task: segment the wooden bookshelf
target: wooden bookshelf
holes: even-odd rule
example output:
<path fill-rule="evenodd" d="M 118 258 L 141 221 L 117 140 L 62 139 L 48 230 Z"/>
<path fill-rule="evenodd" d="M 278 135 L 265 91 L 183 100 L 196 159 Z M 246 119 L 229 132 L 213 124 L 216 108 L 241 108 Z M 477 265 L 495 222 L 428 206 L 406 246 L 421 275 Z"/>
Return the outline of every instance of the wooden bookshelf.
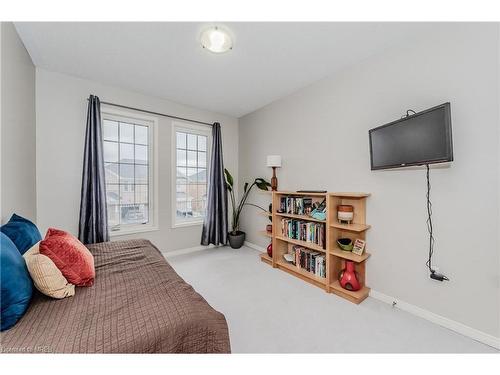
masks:
<path fill-rule="evenodd" d="M 351 192 L 329 193 L 301 193 L 286 191 L 272 192 L 272 220 L 273 230 L 272 234 L 273 254 L 272 259 L 265 254 L 260 255 L 262 261 L 325 290 L 326 292 L 335 294 L 357 304 L 363 301 L 369 294 L 370 289 L 365 285 L 366 273 L 366 262 L 372 254 L 365 252 L 360 256 L 348 251 L 344 251 L 339 248 L 337 242 L 338 238 L 347 237 L 354 240 L 358 238 L 364 240 L 366 239 L 366 231 L 371 228 L 366 223 L 366 199 L 371 195 L 367 193 Z M 281 232 L 281 221 L 286 218 L 325 224 L 325 248 L 313 243 L 294 239 L 283 236 Z M 294 244 L 319 252 L 326 253 L 326 278 L 322 278 L 295 265 L 286 261 L 283 257 Z M 280 197 L 309 197 L 315 202 L 326 199 L 326 220 L 318 220 L 305 215 L 299 215 L 277 212 L 280 206 Z M 338 280 L 338 275 L 345 266 L 345 261 L 353 261 L 362 288 L 356 292 L 343 289 Z M 354 206 L 354 218 L 350 224 L 339 223 L 337 219 L 337 208 L 338 204 L 348 204 Z M 261 234 L 270 235 L 265 230 Z"/>
<path fill-rule="evenodd" d="M 267 252 L 265 252 L 260 255 L 261 261 L 262 261 L 270 265 L 272 265 L 272 258 L 268 256 Z"/>
<path fill-rule="evenodd" d="M 276 213 L 276 216 L 280 216 L 282 217 L 295 219 L 307 221 L 317 222 L 322 223 L 326 223 L 326 220 L 320 220 L 304 215 L 298 215 L 283 213 Z"/>

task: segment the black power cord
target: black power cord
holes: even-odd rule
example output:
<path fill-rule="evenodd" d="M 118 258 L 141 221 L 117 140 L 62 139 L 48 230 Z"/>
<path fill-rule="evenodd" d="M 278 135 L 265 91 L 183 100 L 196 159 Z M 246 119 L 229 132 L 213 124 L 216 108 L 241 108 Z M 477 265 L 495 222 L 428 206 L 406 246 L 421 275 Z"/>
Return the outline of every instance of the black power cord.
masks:
<path fill-rule="evenodd" d="M 432 258 L 434 250 L 434 238 L 433 234 L 432 211 L 432 203 L 430 199 L 431 184 L 430 183 L 430 169 L 428 164 L 426 164 L 426 169 L 427 191 L 426 195 L 427 205 L 427 214 L 428 212 L 427 224 L 429 235 L 429 244 L 428 259 L 426 265 L 430 272 L 430 278 L 439 281 L 449 280 L 449 278 L 442 274 L 438 273 L 433 269 L 432 264 Z"/>

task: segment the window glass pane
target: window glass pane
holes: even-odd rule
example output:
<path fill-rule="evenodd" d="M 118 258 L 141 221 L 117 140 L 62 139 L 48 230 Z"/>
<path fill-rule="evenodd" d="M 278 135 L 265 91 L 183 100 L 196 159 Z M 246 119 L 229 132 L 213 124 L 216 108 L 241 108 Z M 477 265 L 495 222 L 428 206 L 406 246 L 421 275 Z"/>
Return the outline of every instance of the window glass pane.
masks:
<path fill-rule="evenodd" d="M 207 169 L 201 169 L 201 168 L 197 170 L 197 182 L 200 183 L 205 183 L 206 185 L 207 179 Z"/>
<path fill-rule="evenodd" d="M 179 184 L 186 184 L 187 182 L 187 171 L 185 167 L 177 167 L 177 174 L 176 183 Z"/>
<path fill-rule="evenodd" d="M 146 165 L 135 165 L 135 183 L 142 184 L 147 184 L 148 182 L 148 166 Z"/>
<path fill-rule="evenodd" d="M 187 168 L 187 180 L 188 184 L 191 183 L 197 183 L 197 169 L 195 168 Z"/>
<path fill-rule="evenodd" d="M 148 128 L 149 127 L 145 126 L 136 125 L 135 128 L 135 143 L 137 144 L 141 144 L 146 145 L 149 143 L 148 140 Z"/>
<path fill-rule="evenodd" d="M 186 200 L 181 198 L 177 198 L 176 207 L 176 214 L 177 218 L 182 219 L 183 219 L 186 217 L 187 213 L 186 204 Z"/>
<path fill-rule="evenodd" d="M 118 140 L 118 123 L 115 121 L 107 120 L 103 120 L 103 139 L 117 142 Z"/>
<path fill-rule="evenodd" d="M 201 167 L 205 168 L 206 166 L 206 152 L 198 152 L 198 167 Z"/>
<path fill-rule="evenodd" d="M 107 208 L 108 220 L 108 225 L 111 230 L 115 227 L 119 226 L 120 222 L 120 207 L 117 205 L 112 205 L 108 204 Z"/>
<path fill-rule="evenodd" d="M 117 143 L 105 141 L 103 142 L 104 160 L 106 162 L 118 162 L 118 143 Z"/>
<path fill-rule="evenodd" d="M 176 189 L 177 197 L 180 198 L 185 199 L 187 196 L 187 185 L 185 184 L 176 184 Z"/>
<path fill-rule="evenodd" d="M 198 136 L 198 150 L 201 151 L 207 151 L 207 137 L 205 136 Z"/>
<path fill-rule="evenodd" d="M 108 183 L 118 183 L 118 172 L 119 174 L 118 168 L 118 164 L 112 163 L 105 163 L 105 182 Z"/>
<path fill-rule="evenodd" d="M 189 166 L 196 167 L 197 163 L 197 156 L 195 151 L 187 151 L 187 165 Z"/>
<path fill-rule="evenodd" d="M 120 138 L 120 142 L 124 142 L 133 143 L 134 141 L 134 125 L 127 123 L 122 123 L 121 121 L 120 126 L 120 132 L 119 134 Z"/>
<path fill-rule="evenodd" d="M 177 165 L 180 166 L 186 166 L 186 151 L 182 150 L 177 150 Z"/>
<path fill-rule="evenodd" d="M 134 194 L 134 185 L 132 184 L 124 184 L 120 185 L 120 202 L 122 205 L 125 204 L 133 204 L 135 199 Z"/>
<path fill-rule="evenodd" d="M 205 193 L 206 195 L 206 186 L 202 184 L 199 184 L 195 186 L 197 187 L 196 194 L 192 202 L 193 216 L 194 217 L 202 217 L 204 214 L 205 210 L 206 198 Z"/>
<path fill-rule="evenodd" d="M 113 205 L 117 205 L 120 203 L 119 198 L 119 185 L 115 184 L 106 184 L 106 199 L 108 204 Z"/>
<path fill-rule="evenodd" d="M 187 137 L 186 133 L 178 132 L 176 132 L 176 148 L 186 149 L 186 137 Z"/>
<path fill-rule="evenodd" d="M 193 134 L 188 134 L 187 137 L 187 148 L 190 150 L 196 150 L 197 148 L 197 136 Z"/>
<path fill-rule="evenodd" d="M 137 145 L 135 147 L 135 162 L 139 164 L 147 164 L 148 162 L 148 148 L 147 146 Z"/>
<path fill-rule="evenodd" d="M 135 188 L 135 203 L 138 204 L 138 203 L 147 204 L 148 202 L 148 185 L 136 185 Z"/>
<path fill-rule="evenodd" d="M 120 164 L 120 183 L 124 183 L 133 184 L 134 182 L 134 165 L 124 164 Z"/>
<path fill-rule="evenodd" d="M 148 205 L 144 204 L 126 204 L 121 206 L 121 224 L 144 224 L 148 222 L 149 218 Z"/>
<path fill-rule="evenodd" d="M 134 145 L 130 144 L 120 143 L 120 162 L 123 163 L 134 163 Z"/>

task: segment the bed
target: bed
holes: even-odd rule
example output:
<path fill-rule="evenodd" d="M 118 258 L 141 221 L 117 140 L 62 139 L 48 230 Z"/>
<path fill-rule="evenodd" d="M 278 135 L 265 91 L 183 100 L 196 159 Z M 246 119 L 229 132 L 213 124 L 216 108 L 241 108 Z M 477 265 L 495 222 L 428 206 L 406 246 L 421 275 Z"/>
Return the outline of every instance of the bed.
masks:
<path fill-rule="evenodd" d="M 14 327 L 0 334 L 0 348 L 3 353 L 218 353 L 230 353 L 228 328 L 224 315 L 215 310 L 177 274 L 153 244 L 146 240 L 127 240 L 90 245 L 88 247 L 94 256 L 96 275 L 93 287 L 77 287 L 75 296 L 59 300 L 51 299 L 36 291 L 26 313 Z"/>

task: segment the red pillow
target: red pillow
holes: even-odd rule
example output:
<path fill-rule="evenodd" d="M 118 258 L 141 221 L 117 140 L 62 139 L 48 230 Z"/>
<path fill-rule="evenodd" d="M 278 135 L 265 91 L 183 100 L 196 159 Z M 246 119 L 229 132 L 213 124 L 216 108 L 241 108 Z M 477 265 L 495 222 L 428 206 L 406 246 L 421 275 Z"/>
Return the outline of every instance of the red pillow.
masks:
<path fill-rule="evenodd" d="M 79 286 L 92 286 L 94 281 L 95 273 L 93 256 L 87 248 L 76 238 L 67 232 L 53 228 L 49 228 L 46 234 L 45 239 L 40 242 L 39 249 L 40 253 L 50 258 L 68 281 L 70 283 Z"/>

